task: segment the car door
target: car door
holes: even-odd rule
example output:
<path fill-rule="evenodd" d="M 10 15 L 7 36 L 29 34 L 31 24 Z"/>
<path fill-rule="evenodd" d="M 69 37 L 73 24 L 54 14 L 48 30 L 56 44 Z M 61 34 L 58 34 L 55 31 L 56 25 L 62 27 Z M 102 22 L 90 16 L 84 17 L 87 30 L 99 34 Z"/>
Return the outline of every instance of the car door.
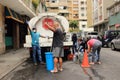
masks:
<path fill-rule="evenodd" d="M 119 34 L 118 43 L 118 49 L 120 49 L 120 36 Z"/>
<path fill-rule="evenodd" d="M 115 44 L 117 49 L 120 49 L 120 35 L 118 35 L 116 39 Z"/>

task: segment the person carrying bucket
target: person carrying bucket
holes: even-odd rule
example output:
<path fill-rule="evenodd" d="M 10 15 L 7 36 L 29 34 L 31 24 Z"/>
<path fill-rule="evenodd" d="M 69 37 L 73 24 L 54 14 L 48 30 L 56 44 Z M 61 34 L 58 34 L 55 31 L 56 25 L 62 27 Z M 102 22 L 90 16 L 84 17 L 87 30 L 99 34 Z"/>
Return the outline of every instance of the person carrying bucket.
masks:
<path fill-rule="evenodd" d="M 53 73 L 59 72 L 58 71 L 58 70 L 62 71 L 63 69 L 62 64 L 63 62 L 62 57 L 64 57 L 64 53 L 63 44 L 64 37 L 64 33 L 62 29 L 57 21 L 54 21 L 54 22 L 53 26 L 50 26 L 47 22 L 45 23 L 48 27 L 48 29 L 52 31 L 53 32 L 54 32 L 53 38 L 52 49 L 53 54 L 54 58 L 54 69 L 50 71 Z M 58 65 L 59 63 L 59 67 Z"/>

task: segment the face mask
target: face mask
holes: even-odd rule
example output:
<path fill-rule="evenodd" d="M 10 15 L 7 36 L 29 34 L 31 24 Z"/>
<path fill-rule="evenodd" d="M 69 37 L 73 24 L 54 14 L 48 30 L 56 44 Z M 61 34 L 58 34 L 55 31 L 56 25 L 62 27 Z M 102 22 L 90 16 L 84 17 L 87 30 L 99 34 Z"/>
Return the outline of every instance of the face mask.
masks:
<path fill-rule="evenodd" d="M 33 30 L 33 32 L 36 32 L 36 30 Z"/>

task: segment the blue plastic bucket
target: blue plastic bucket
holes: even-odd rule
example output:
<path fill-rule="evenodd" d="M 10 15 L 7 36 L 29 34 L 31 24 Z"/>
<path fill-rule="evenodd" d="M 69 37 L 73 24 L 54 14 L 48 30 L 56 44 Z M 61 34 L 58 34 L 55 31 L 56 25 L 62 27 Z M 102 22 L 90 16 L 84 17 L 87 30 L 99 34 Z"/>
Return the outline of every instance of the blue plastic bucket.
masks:
<path fill-rule="evenodd" d="M 54 65 L 53 56 L 52 52 L 47 52 L 45 53 L 46 63 L 46 67 L 48 71 L 50 71 L 54 69 Z"/>

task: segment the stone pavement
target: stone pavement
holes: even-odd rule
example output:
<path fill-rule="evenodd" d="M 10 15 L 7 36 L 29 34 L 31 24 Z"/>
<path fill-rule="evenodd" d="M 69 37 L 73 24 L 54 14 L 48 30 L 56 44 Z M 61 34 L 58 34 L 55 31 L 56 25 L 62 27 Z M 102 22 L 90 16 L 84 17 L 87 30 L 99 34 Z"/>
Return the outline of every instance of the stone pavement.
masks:
<path fill-rule="evenodd" d="M 28 49 L 24 48 L 20 48 L 22 49 L 14 50 L 10 51 L 4 54 L 1 54 L 0 57 L 0 79 L 4 77 L 6 75 L 13 70 L 18 66 L 24 62 L 29 56 L 29 52 Z"/>

